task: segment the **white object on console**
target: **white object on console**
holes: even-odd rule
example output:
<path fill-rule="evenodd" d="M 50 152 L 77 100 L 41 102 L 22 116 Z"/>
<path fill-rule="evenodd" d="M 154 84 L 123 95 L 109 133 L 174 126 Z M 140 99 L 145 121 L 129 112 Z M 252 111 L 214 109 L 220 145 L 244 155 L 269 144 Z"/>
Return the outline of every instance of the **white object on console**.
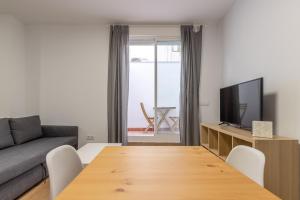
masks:
<path fill-rule="evenodd" d="M 273 123 L 270 121 L 253 121 L 252 124 L 252 128 L 253 136 L 257 137 L 272 138 L 273 138 Z"/>

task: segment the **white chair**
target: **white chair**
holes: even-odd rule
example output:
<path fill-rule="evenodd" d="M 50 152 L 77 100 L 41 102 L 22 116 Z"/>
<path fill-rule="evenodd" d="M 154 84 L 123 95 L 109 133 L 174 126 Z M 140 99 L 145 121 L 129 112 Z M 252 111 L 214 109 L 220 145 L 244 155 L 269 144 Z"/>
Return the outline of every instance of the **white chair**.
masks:
<path fill-rule="evenodd" d="M 232 149 L 226 160 L 227 163 L 235 168 L 244 174 L 257 183 L 262 186 L 264 186 L 264 175 L 265 159 L 265 155 L 260 151 L 256 149 L 246 146 L 240 145 Z"/>
<path fill-rule="evenodd" d="M 81 161 L 75 149 L 71 146 L 67 145 L 63 145 L 54 149 L 47 154 L 46 159 L 50 182 L 50 199 L 55 199 L 58 194 L 80 173 L 83 168 Z"/>

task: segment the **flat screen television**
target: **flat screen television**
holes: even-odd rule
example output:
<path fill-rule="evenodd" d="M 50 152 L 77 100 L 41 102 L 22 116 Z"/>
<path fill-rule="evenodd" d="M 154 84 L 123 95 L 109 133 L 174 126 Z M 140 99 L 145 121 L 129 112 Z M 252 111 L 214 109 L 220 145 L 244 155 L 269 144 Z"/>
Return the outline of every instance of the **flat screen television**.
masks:
<path fill-rule="evenodd" d="M 220 121 L 223 123 L 235 125 L 239 126 L 241 128 L 248 129 L 252 129 L 252 121 L 261 121 L 263 117 L 263 77 L 258 79 L 252 80 L 224 88 L 220 89 Z"/>

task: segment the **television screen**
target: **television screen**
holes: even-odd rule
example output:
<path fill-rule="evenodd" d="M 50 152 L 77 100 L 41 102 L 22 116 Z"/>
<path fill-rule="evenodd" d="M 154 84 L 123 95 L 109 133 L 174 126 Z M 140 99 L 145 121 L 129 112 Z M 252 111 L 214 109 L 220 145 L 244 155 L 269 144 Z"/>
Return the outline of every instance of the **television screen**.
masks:
<path fill-rule="evenodd" d="M 248 129 L 252 129 L 252 121 L 262 121 L 263 100 L 262 102 L 263 94 L 263 78 L 261 78 L 224 88 L 220 89 L 220 118 L 221 122 L 238 125 L 242 128 Z"/>

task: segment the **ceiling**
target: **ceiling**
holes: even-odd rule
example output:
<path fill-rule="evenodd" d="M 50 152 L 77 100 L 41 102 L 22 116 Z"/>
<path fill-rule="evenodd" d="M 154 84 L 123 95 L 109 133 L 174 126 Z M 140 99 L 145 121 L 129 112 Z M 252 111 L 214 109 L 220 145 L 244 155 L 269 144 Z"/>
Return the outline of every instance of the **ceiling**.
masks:
<path fill-rule="evenodd" d="M 234 0 L 0 0 L 0 14 L 11 14 L 17 17 L 26 23 L 97 23 L 119 23 L 142 24 L 167 24 L 190 23 L 205 23 L 219 19 L 223 17 L 231 6 Z"/>

